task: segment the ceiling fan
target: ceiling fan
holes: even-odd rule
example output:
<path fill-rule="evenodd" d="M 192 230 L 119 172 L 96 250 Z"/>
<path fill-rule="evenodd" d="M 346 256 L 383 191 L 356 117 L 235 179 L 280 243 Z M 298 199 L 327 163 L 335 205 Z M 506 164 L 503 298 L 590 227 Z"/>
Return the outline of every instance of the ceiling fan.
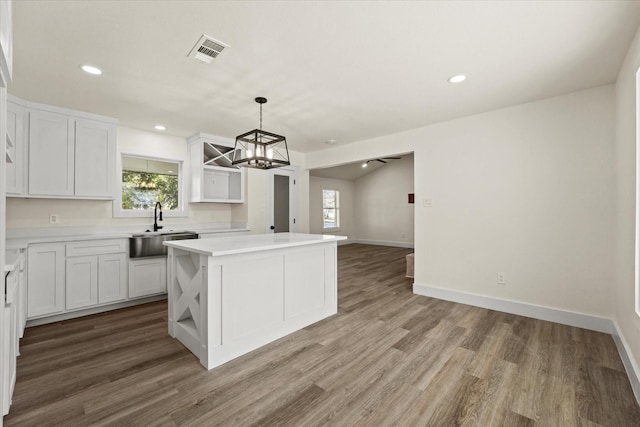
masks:
<path fill-rule="evenodd" d="M 388 163 L 388 160 L 394 160 L 401 159 L 401 157 L 386 157 L 384 158 L 372 159 L 365 162 L 362 165 L 363 168 L 367 167 L 370 162 L 374 162 L 375 161 L 383 163 Z"/>

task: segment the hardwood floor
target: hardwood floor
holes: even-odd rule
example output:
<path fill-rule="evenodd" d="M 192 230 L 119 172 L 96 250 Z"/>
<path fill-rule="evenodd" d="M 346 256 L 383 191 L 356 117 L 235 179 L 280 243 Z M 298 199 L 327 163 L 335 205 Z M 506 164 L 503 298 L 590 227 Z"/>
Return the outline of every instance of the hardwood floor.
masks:
<path fill-rule="evenodd" d="M 18 381 L 10 414 L 5 419 L 5 426 L 169 425 L 208 426 L 332 425 L 341 426 L 456 426 L 640 426 L 640 412 L 611 336 L 604 334 L 411 294 L 411 280 L 404 277 L 406 249 L 352 244 L 339 247 L 339 313 L 207 373 L 190 352 L 167 335 L 166 301 L 29 329 L 21 343 L 21 355 L 18 360 Z"/>

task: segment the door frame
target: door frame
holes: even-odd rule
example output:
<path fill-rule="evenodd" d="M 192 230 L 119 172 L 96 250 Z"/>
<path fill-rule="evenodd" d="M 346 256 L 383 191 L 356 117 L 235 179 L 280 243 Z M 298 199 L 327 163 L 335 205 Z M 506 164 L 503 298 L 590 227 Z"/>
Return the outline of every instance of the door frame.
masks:
<path fill-rule="evenodd" d="M 273 213 L 274 215 L 274 175 L 289 176 L 289 228 L 290 232 L 297 232 L 299 222 L 297 218 L 298 210 L 298 189 L 299 176 L 299 168 L 295 166 L 287 166 L 285 167 L 275 168 L 267 171 L 268 173 L 266 181 L 265 222 L 265 233 L 274 233 L 271 227 L 274 223 Z"/>

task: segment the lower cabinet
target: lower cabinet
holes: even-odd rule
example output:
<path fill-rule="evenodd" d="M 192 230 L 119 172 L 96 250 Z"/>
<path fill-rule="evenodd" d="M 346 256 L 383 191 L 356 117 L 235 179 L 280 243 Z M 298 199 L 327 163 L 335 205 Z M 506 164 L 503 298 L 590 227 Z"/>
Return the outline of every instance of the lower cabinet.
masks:
<path fill-rule="evenodd" d="M 98 256 L 98 303 L 101 304 L 120 301 L 127 298 L 127 268 L 126 255 L 122 253 L 120 254 L 107 254 Z"/>
<path fill-rule="evenodd" d="M 98 304 L 98 265 L 96 256 L 87 256 L 85 257 L 68 258 L 66 261 L 66 309 L 68 310 L 92 306 Z"/>
<path fill-rule="evenodd" d="M 24 326 L 22 322 L 23 312 L 23 302 L 24 292 L 21 291 L 24 273 L 23 268 L 23 254 L 20 254 L 17 268 L 10 272 L 5 278 L 5 293 L 4 309 L 2 313 L 4 325 L 3 341 L 1 346 L 3 349 L 2 357 L 0 357 L 0 374 L 3 377 L 1 382 L 3 389 L 0 395 L 3 397 L 0 403 L 2 411 L 2 415 L 6 415 L 9 410 L 16 381 L 16 360 L 19 353 L 19 339 L 21 338 Z"/>
<path fill-rule="evenodd" d="M 68 243 L 32 245 L 28 248 L 27 277 L 27 318 L 32 319 L 124 300 L 127 298 L 127 277 L 126 240 L 112 239 L 111 240 L 74 242 Z"/>
<path fill-rule="evenodd" d="M 104 255 L 67 258 L 66 263 L 66 310 L 83 308 L 95 305 L 120 301 L 126 299 L 126 254 L 110 254 Z"/>
<path fill-rule="evenodd" d="M 129 298 L 139 297 L 167 292 L 167 277 L 166 279 L 167 266 L 166 257 L 155 257 L 153 258 L 130 259 L 129 264 Z"/>
<path fill-rule="evenodd" d="M 31 318 L 60 313 L 65 310 L 64 296 L 65 292 L 65 244 L 41 244 L 29 246 L 27 253 L 27 317 Z"/>

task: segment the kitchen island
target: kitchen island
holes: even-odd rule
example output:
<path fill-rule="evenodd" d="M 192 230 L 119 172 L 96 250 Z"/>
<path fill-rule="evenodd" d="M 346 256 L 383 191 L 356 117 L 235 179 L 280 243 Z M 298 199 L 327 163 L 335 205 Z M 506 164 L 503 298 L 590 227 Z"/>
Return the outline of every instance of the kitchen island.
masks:
<path fill-rule="evenodd" d="M 176 338 L 198 357 L 204 368 L 211 369 L 304 327 L 337 313 L 337 241 L 347 238 L 343 236 L 318 235 L 294 233 L 248 235 L 215 239 L 172 241 L 163 243 L 169 247 L 168 272 L 169 334 Z"/>

